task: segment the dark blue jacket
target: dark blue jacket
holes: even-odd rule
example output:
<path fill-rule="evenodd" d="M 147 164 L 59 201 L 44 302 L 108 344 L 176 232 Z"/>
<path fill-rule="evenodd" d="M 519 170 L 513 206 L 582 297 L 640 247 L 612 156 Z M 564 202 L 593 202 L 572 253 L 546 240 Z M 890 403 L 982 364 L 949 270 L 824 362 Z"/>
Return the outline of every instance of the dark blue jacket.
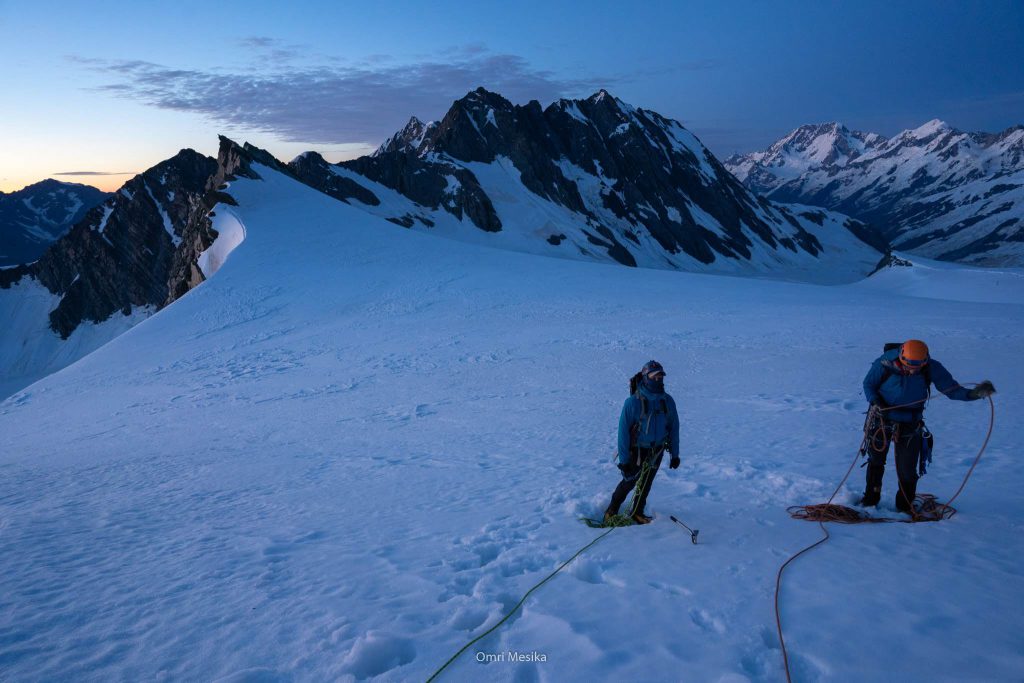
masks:
<path fill-rule="evenodd" d="M 631 430 L 638 422 L 637 444 L 642 447 L 658 446 L 667 440 L 669 453 L 676 457 L 679 452 L 679 420 L 676 406 L 672 397 L 666 393 L 652 393 L 642 385 L 638 389 L 638 393 L 643 395 L 647 405 L 647 413 L 641 421 L 642 408 L 640 400 L 636 394 L 632 395 L 625 400 L 620 417 L 618 431 L 618 463 L 627 464 L 636 454 L 630 454 Z M 661 404 L 664 399 L 664 410 Z"/>
<path fill-rule="evenodd" d="M 874 361 L 864 380 L 863 386 L 865 396 L 869 402 L 881 401 L 886 406 L 913 404 L 904 409 L 885 410 L 885 419 L 901 422 L 915 422 L 921 419 L 928 394 L 928 383 L 924 376 L 929 375 L 932 384 L 941 392 L 951 399 L 966 401 L 974 400 L 969 395 L 969 390 L 959 385 L 943 365 L 934 359 L 929 360 L 927 372 L 920 372 L 913 374 L 905 374 L 898 363 L 899 349 L 895 348 L 885 353 Z"/>

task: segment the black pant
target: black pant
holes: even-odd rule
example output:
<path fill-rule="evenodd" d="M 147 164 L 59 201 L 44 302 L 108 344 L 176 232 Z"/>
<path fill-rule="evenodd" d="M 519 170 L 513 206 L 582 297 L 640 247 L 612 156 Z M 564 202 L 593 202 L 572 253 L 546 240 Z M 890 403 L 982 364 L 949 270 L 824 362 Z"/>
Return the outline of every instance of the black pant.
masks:
<path fill-rule="evenodd" d="M 923 442 L 921 423 L 885 422 L 886 430 L 891 432 L 899 487 L 896 496 L 896 509 L 910 513 L 916 492 L 918 477 L 917 469 Z M 879 501 L 889 445 L 886 439 L 884 443 L 879 434 L 877 439 L 869 440 L 868 461 L 864 499 L 865 504 L 874 505 Z"/>
<path fill-rule="evenodd" d="M 651 464 L 645 480 L 629 513 L 631 515 L 644 512 L 647 499 L 655 476 L 660 466 L 663 455 L 663 449 L 639 448 L 639 459 L 641 463 L 646 461 Z M 616 514 L 630 492 L 636 488 L 637 481 L 641 474 L 643 468 L 639 468 L 636 473 L 629 477 L 623 476 L 613 493 L 607 512 Z"/>

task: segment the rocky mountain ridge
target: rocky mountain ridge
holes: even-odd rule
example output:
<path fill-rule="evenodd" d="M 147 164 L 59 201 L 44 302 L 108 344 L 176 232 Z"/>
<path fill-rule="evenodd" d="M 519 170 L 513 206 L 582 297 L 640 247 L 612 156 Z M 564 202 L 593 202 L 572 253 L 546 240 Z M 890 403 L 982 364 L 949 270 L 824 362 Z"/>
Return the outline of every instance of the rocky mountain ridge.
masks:
<path fill-rule="evenodd" d="M 414 117 L 372 155 L 334 165 L 317 162 L 314 176 L 303 175 L 310 165 L 308 153 L 290 165 L 310 184 L 329 185 L 337 175 L 373 193 L 373 183 L 411 200 L 404 213 L 379 209 L 389 220 L 410 227 L 433 228 L 446 213 L 461 221 L 464 217 L 483 233 L 529 232 L 515 247 L 561 256 L 568 250 L 586 257 L 605 258 L 630 266 L 686 268 L 717 267 L 730 261 L 749 263 L 753 271 L 777 261 L 812 260 L 824 250 L 820 238 L 822 212 L 811 221 L 800 214 L 808 210 L 775 205 L 745 189 L 691 133 L 676 121 L 626 103 L 603 90 L 583 100 L 560 100 L 543 109 L 536 100 L 520 107 L 481 87 L 456 101 L 440 121 L 426 124 Z M 881 251 L 886 243 L 858 222 L 831 214 L 828 229 L 849 235 Z M 346 199 L 354 198 L 351 187 L 339 193 Z"/>

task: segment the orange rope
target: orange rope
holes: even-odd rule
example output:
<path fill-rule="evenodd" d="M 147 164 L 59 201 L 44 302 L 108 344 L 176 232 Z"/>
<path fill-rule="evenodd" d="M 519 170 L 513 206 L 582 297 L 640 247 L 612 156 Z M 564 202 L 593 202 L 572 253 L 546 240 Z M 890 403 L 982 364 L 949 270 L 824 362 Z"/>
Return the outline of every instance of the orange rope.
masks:
<path fill-rule="evenodd" d="M 882 426 L 870 435 L 871 411 L 883 411 L 912 406 L 930 400 L 930 396 L 926 399 L 912 403 L 886 408 L 872 407 L 865 424 L 864 435 L 860 449 L 839 484 L 826 503 L 791 507 L 787 510 L 793 518 L 818 522 L 823 534 L 822 538 L 794 554 L 781 565 L 777 573 L 775 592 L 775 617 L 787 681 L 792 683 L 787 650 L 783 635 L 779 604 L 782 575 L 786 567 L 798 557 L 828 540 L 831 536 L 823 523 L 832 522 L 849 524 L 862 523 L 889 523 L 893 522 L 910 523 L 942 520 L 952 517 L 957 511 L 950 505 L 962 491 L 988 445 L 994 426 L 994 401 L 988 396 L 990 406 L 990 424 L 984 441 L 960 486 L 947 503 L 939 503 L 933 494 L 918 494 L 912 503 L 911 519 L 907 519 L 870 516 L 850 507 L 831 504 L 833 500 L 845 484 L 865 446 L 874 440 L 881 429 L 884 440 L 885 436 Z M 921 504 L 915 508 L 913 502 Z"/>

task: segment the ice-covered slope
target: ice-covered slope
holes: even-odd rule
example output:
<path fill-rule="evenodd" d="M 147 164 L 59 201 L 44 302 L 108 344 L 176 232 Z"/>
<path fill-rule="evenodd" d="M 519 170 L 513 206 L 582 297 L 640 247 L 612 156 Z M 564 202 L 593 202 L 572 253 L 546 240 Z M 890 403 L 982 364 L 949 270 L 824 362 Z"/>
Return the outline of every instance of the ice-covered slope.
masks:
<path fill-rule="evenodd" d="M 783 203 L 793 201 L 826 207 L 868 222 L 881 231 L 897 248 L 935 259 L 964 262 L 986 266 L 1024 267 L 1024 126 L 1014 126 L 998 134 L 961 132 L 936 119 L 912 130 L 906 130 L 890 139 L 849 130 L 837 123 L 800 127 L 762 152 L 730 157 L 724 164 L 751 189 Z"/>
<path fill-rule="evenodd" d="M 526 590 L 595 536 L 576 516 L 597 514 L 618 478 L 610 457 L 628 375 L 652 356 L 665 364 L 683 419 L 683 466 L 660 474 L 650 500 L 654 525 L 616 530 L 529 598 L 522 612 L 459 659 L 440 680 L 778 681 L 783 679 L 772 613 L 773 574 L 784 557 L 818 537 L 818 527 L 788 519 L 786 505 L 825 500 L 853 456 L 862 419 L 861 378 L 884 341 L 923 337 L 961 381 L 991 377 L 1001 389 L 995 435 L 951 522 L 932 525 L 869 525 L 833 528 L 833 540 L 788 570 L 782 610 L 796 680 L 1010 680 L 1024 668 L 1019 560 L 1024 550 L 1017 506 L 1022 476 L 1020 410 L 1022 305 L 922 301 L 855 287 L 823 287 L 555 260 L 456 243 L 402 229 L 261 167 L 262 181 L 239 179 L 230 188 L 245 238 L 213 278 L 91 355 L 0 404 L 0 666 L 11 680 L 424 680 L 465 642 L 495 622 Z M 936 439 L 935 463 L 920 489 L 950 495 L 987 427 L 987 406 L 937 400 L 928 411 Z M 510 651 L 544 655 L 538 662 L 476 661 Z M 666 519 L 670 513 L 701 529 L 701 545 Z M 889 514 L 894 490 L 890 472 L 884 498 Z M 848 503 L 861 484 L 857 480 L 839 498 Z"/>

